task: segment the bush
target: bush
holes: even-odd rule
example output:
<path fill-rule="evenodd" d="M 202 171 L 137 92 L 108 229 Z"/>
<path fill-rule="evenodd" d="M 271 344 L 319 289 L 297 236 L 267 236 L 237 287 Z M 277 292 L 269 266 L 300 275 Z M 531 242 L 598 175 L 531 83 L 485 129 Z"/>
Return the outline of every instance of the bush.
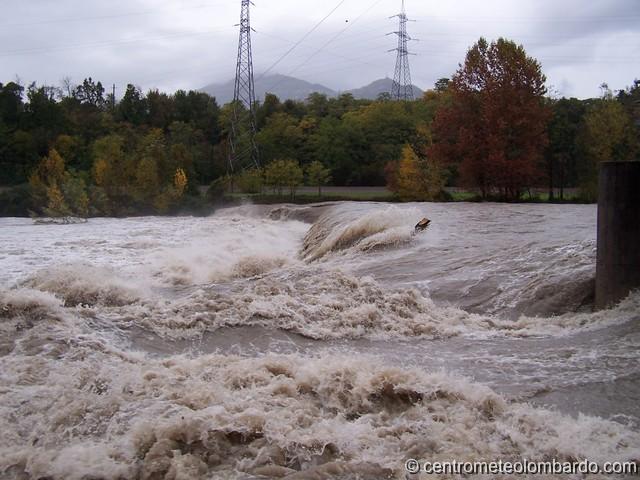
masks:
<path fill-rule="evenodd" d="M 0 191 L 0 216 L 25 217 L 29 217 L 29 210 L 31 207 L 31 201 L 29 185 L 27 183 L 13 187 L 5 189 L 7 190 Z"/>

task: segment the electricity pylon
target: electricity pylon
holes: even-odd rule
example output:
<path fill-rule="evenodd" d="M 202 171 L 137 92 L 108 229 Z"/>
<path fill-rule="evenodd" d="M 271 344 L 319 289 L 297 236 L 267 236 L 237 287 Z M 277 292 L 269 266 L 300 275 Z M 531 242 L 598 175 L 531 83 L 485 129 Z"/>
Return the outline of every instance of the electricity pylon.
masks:
<path fill-rule="evenodd" d="M 397 57 L 391 95 L 394 100 L 400 100 L 407 101 L 414 100 L 414 95 L 411 77 L 408 57 L 413 54 L 408 51 L 408 42 L 413 39 L 407 34 L 407 22 L 410 22 L 405 12 L 405 2 L 402 0 L 402 12 L 389 18 L 399 18 L 399 30 L 388 34 L 389 35 L 396 34 L 398 37 L 398 47 L 388 51 L 397 51 Z"/>
<path fill-rule="evenodd" d="M 250 7 L 253 3 L 249 0 L 241 0 L 241 15 L 239 25 L 240 29 L 234 93 L 231 130 L 230 135 L 229 174 L 248 168 L 259 167 L 259 153 L 255 139 L 256 131 L 256 105 L 252 56 L 250 14 Z"/>

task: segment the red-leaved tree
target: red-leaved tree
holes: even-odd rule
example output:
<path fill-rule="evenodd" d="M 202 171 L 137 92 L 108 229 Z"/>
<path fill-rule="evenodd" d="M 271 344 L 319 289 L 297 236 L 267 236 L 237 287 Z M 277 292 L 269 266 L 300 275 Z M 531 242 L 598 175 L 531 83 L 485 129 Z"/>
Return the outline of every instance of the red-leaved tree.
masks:
<path fill-rule="evenodd" d="M 456 73 L 450 84 L 451 101 L 440 108 L 433 125 L 434 143 L 430 150 L 431 157 L 445 165 L 458 165 L 462 182 L 467 186 L 479 189 L 484 198 L 491 194 L 497 194 L 506 199 L 513 200 L 519 198 L 523 190 L 539 181 L 541 174 L 539 169 L 547 139 L 546 129 L 551 113 L 544 101 L 546 79 L 538 62 L 527 55 L 523 47 L 504 39 L 489 44 L 482 37 L 468 52 L 464 63 Z"/>

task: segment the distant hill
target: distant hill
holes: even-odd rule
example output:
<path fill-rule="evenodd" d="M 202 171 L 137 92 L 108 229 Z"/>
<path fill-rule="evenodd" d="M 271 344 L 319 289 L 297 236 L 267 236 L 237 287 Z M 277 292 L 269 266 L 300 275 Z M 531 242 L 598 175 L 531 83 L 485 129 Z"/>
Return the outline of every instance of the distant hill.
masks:
<path fill-rule="evenodd" d="M 357 99 L 367 99 L 374 100 L 378 98 L 380 94 L 391 91 L 393 83 L 393 80 L 389 78 L 386 78 L 377 80 L 366 86 L 344 92 L 346 93 L 350 93 Z M 423 93 L 421 89 L 414 85 L 413 86 L 415 99 L 421 97 Z"/>
<path fill-rule="evenodd" d="M 338 97 L 339 93 L 320 84 L 315 84 L 289 76 L 274 74 L 260 78 L 256 75 L 255 87 L 257 100 L 262 101 L 267 93 L 275 94 L 281 100 L 305 100 L 310 94 L 315 92 L 325 94 L 330 97 Z M 375 81 L 364 87 L 343 92 L 352 94 L 355 98 L 375 100 L 382 93 L 391 91 L 393 81 L 389 77 Z M 209 84 L 200 90 L 215 97 L 220 105 L 228 103 L 233 99 L 234 89 L 234 79 L 222 84 Z M 414 85 L 415 98 L 419 98 L 424 92 Z"/>
<path fill-rule="evenodd" d="M 325 94 L 328 96 L 336 96 L 338 92 L 319 84 L 315 84 L 302 80 L 284 75 L 274 74 L 260 78 L 256 75 L 255 85 L 256 99 L 262 101 L 267 93 L 271 93 L 277 96 L 282 100 L 292 99 L 293 100 L 304 100 L 312 93 L 316 92 Z M 203 91 L 211 95 L 216 97 L 218 104 L 225 104 L 233 100 L 235 80 L 231 80 L 222 84 L 211 84 L 201 89 Z"/>

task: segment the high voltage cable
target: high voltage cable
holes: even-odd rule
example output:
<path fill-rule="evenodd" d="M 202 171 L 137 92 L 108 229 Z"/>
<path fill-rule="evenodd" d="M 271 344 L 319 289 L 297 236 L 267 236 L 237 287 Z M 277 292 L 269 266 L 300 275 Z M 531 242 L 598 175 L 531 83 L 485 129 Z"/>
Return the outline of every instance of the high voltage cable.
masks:
<path fill-rule="evenodd" d="M 340 31 L 309 56 L 306 60 L 290 71 L 288 75 L 292 75 L 294 73 L 300 68 L 306 64 L 318 54 L 324 50 L 330 44 L 338 38 L 345 32 L 358 22 L 360 19 L 380 3 L 383 1 L 381 0 L 376 0 L 352 22 L 346 27 Z"/>
<path fill-rule="evenodd" d="M 275 62 L 264 72 L 256 79 L 259 80 L 263 77 L 283 60 L 296 48 L 318 28 L 343 4 L 347 1 L 345 0 L 341 0 L 333 9 L 310 30 L 299 40 L 283 55 Z"/>
<path fill-rule="evenodd" d="M 325 50 L 325 52 L 336 57 L 346 60 L 363 64 L 367 65 L 374 66 L 374 65 L 362 61 L 361 58 L 355 58 L 347 57 L 341 54 L 329 50 Z M 294 43 L 289 40 L 275 35 L 267 34 L 263 32 L 257 32 L 262 35 L 282 41 L 286 43 Z"/>
<path fill-rule="evenodd" d="M 294 73 L 307 63 L 318 54 L 321 52 L 330 44 L 355 24 L 365 15 L 383 0 L 376 0 L 352 22 L 346 27 L 340 31 L 332 37 L 318 49 L 313 53 L 304 61 L 288 73 L 288 75 L 292 75 Z M 284 81 L 284 79 L 281 79 L 273 85 L 266 90 L 274 89 Z"/>

